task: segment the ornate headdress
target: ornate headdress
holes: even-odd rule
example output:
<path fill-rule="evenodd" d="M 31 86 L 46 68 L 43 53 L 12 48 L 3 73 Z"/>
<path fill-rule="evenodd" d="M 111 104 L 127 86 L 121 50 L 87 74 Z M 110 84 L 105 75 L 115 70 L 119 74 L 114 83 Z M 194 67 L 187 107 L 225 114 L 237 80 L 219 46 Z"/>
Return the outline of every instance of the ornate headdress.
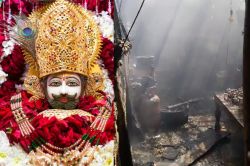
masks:
<path fill-rule="evenodd" d="M 78 73 L 87 76 L 90 72 L 93 65 L 95 64 L 100 52 L 101 44 L 101 35 L 91 13 L 83 8 L 65 0 L 57 0 L 45 10 L 39 10 L 32 13 L 28 18 L 32 25 L 36 24 L 37 30 L 36 28 L 37 33 L 35 37 L 35 55 L 31 55 L 34 60 L 34 62 L 30 57 L 28 63 L 33 63 L 34 66 L 38 65 L 38 67 L 34 67 L 39 70 L 39 76 L 40 78 L 48 75 L 64 71 Z M 28 52 L 31 54 L 33 52 Z M 26 54 L 27 58 L 29 56 Z"/>
<path fill-rule="evenodd" d="M 48 75 L 61 72 L 72 72 L 87 76 L 91 75 L 97 67 L 97 60 L 99 56 L 101 48 L 101 34 L 98 26 L 94 19 L 93 14 L 79 5 L 63 0 L 58 0 L 47 6 L 32 12 L 27 18 L 21 17 L 15 17 L 16 21 L 16 26 L 11 30 L 15 32 L 10 35 L 22 46 L 26 61 L 29 66 L 28 72 L 25 79 L 25 88 L 32 94 L 39 94 L 38 98 L 43 97 L 41 91 L 33 93 L 35 89 L 41 89 L 39 83 L 38 84 L 39 79 Z"/>

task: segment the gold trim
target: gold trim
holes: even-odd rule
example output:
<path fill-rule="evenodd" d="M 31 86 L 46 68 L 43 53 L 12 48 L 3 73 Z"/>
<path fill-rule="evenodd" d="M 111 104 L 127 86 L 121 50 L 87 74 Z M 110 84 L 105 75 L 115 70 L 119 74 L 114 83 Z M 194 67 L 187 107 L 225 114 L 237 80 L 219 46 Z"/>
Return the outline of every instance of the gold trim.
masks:
<path fill-rule="evenodd" d="M 88 117 L 88 120 L 92 120 L 90 119 L 94 117 L 94 116 L 88 112 L 87 112 L 83 110 L 77 109 L 71 110 L 55 109 L 48 109 L 50 110 L 46 110 L 38 114 L 39 115 L 43 115 L 45 117 L 51 117 L 55 116 L 56 118 L 61 120 L 71 116 L 74 115 L 76 115 Z"/>

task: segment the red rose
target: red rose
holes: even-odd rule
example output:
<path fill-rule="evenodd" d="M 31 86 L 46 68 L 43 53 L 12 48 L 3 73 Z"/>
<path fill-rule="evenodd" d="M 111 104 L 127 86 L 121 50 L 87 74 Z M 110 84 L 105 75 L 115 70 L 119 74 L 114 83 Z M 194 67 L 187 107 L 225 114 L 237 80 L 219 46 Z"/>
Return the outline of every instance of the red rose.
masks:
<path fill-rule="evenodd" d="M 45 110 L 49 108 L 49 104 L 47 100 L 40 99 L 40 100 L 35 101 L 35 105 L 37 112 L 40 112 Z"/>
<path fill-rule="evenodd" d="M 0 89 L 0 97 L 8 97 L 9 100 L 12 94 L 13 95 L 15 92 L 16 91 L 15 86 L 15 82 L 10 80 L 5 81 L 1 86 Z"/>
<path fill-rule="evenodd" d="M 49 104 L 47 100 L 45 99 L 34 100 L 32 101 L 28 100 L 33 96 L 29 94 L 25 91 L 22 91 L 22 95 L 24 106 L 28 108 L 25 108 L 29 110 L 34 110 L 34 111 L 39 113 L 40 112 L 45 110 L 49 108 Z"/>
<path fill-rule="evenodd" d="M 109 78 L 114 82 L 114 58 L 113 60 L 114 54 L 114 46 L 112 42 L 106 38 L 103 38 L 103 46 L 101 54 L 101 58 L 103 62 L 105 67 L 108 71 Z"/>
<path fill-rule="evenodd" d="M 4 130 L 9 127 L 10 127 L 10 123 L 13 117 L 12 113 L 10 109 L 11 108 L 2 108 L 0 111 L 0 115 L 1 119 L 0 124 L 0 130 Z"/>
<path fill-rule="evenodd" d="M 93 114 L 91 115 L 97 116 L 100 112 L 100 110 L 98 109 L 92 109 L 91 113 Z"/>
<path fill-rule="evenodd" d="M 24 71 L 25 67 L 24 60 L 21 48 L 19 46 L 15 45 L 14 49 L 12 53 L 12 54 L 5 58 L 4 59 L 1 64 L 4 72 L 7 73 L 9 78 L 14 80 L 18 80 L 22 75 Z"/>
<path fill-rule="evenodd" d="M 66 147 L 71 145 L 76 141 L 84 134 L 86 133 L 86 129 L 90 127 L 90 122 L 84 117 L 80 117 L 79 115 L 75 115 L 66 118 L 62 120 L 60 120 L 54 117 L 50 118 L 39 116 L 35 117 L 32 122 L 32 123 L 39 135 L 43 138 L 48 142 L 56 146 L 62 147 Z"/>
<path fill-rule="evenodd" d="M 89 111 L 92 107 L 93 109 L 93 103 L 97 100 L 92 96 L 85 96 L 82 98 L 80 98 L 80 100 L 78 104 L 77 108 L 87 111 Z"/>
<path fill-rule="evenodd" d="M 101 55 L 102 58 L 113 58 L 114 54 L 114 46 L 112 42 L 108 39 L 107 38 L 103 38 L 103 47 Z"/>
<path fill-rule="evenodd" d="M 12 127 L 12 130 L 10 135 L 9 133 L 9 138 L 11 143 L 14 143 L 15 141 L 15 143 L 19 142 L 19 141 L 21 137 L 21 133 L 17 125 L 16 127 Z"/>
<path fill-rule="evenodd" d="M 24 139 L 19 140 L 21 141 L 19 142 L 23 149 L 27 152 L 29 152 L 29 146 L 31 143 L 32 142 L 28 139 L 22 138 Z"/>

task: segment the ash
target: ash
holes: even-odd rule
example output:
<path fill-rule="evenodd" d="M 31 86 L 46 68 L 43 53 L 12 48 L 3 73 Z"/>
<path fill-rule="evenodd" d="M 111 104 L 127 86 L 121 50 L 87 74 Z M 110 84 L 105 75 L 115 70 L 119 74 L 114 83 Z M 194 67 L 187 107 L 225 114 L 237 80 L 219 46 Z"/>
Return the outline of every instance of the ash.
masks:
<path fill-rule="evenodd" d="M 159 166 L 163 165 L 178 166 L 192 165 L 203 166 L 220 166 L 227 165 L 231 166 L 243 165 L 243 140 L 242 135 L 232 122 L 224 115 L 222 115 L 222 130 L 226 133 L 231 133 L 231 135 L 224 138 L 210 150 L 209 146 L 215 145 L 212 138 L 215 134 L 214 127 L 215 122 L 214 111 L 215 110 L 213 100 L 211 99 L 190 108 L 188 122 L 181 126 L 175 128 L 163 129 L 157 133 L 153 134 L 146 134 L 144 141 L 133 143 L 132 150 L 133 161 L 135 166 L 155 165 Z M 198 158 L 203 155 L 204 157 Z"/>

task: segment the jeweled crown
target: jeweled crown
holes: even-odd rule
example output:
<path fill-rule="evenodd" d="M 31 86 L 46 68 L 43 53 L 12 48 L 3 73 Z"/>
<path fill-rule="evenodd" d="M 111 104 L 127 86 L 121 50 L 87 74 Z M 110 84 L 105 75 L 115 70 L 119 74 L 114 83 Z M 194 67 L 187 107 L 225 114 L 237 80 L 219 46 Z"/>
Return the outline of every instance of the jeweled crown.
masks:
<path fill-rule="evenodd" d="M 39 68 L 39 76 L 40 78 L 48 75 L 60 72 L 72 72 L 77 73 L 88 76 L 91 70 L 91 68 L 95 63 L 99 55 L 101 47 L 101 35 L 99 31 L 98 26 L 93 18 L 93 15 L 82 7 L 64 0 L 57 0 L 46 10 L 41 14 L 41 18 L 37 19 L 37 35 L 35 41 L 35 49 L 36 53 L 35 58 Z M 31 22 L 37 14 L 32 14 L 29 17 Z"/>

